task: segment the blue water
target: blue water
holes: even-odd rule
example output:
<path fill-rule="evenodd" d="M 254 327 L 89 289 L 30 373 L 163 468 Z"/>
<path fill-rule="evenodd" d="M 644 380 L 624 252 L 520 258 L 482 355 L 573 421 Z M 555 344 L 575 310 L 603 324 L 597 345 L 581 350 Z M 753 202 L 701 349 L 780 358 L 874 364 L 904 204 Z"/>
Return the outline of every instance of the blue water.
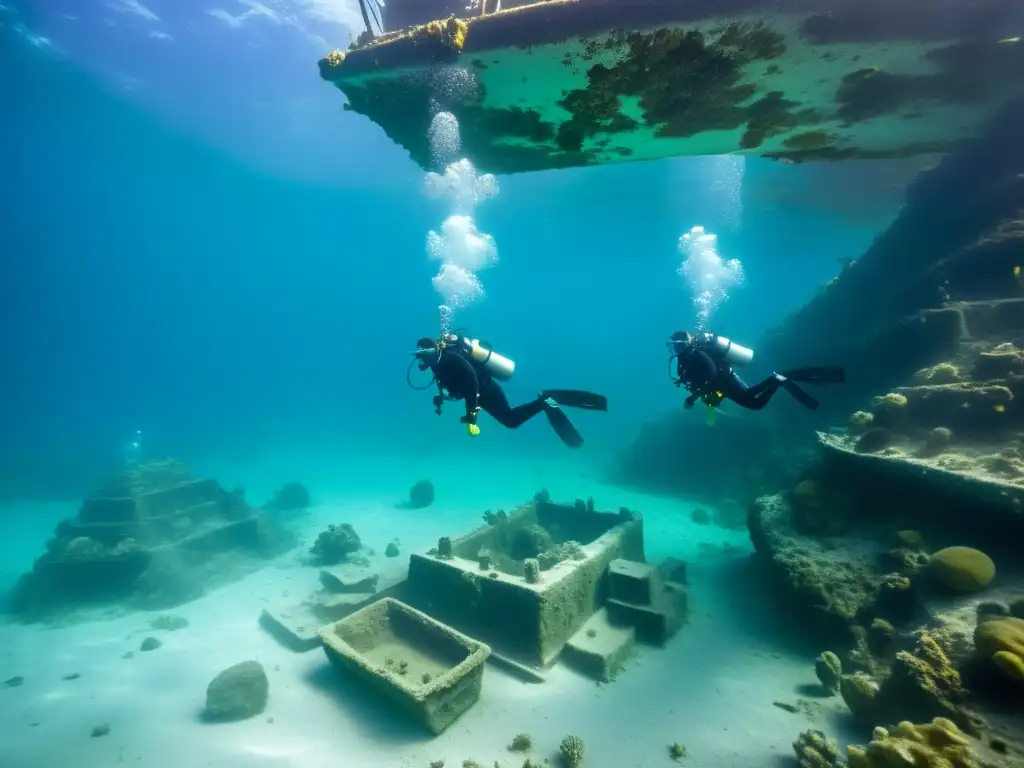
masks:
<path fill-rule="evenodd" d="M 672 331 L 694 324 L 692 299 L 679 275 L 678 237 L 697 224 L 717 234 L 723 257 L 741 259 L 747 279 L 715 316 L 714 328 L 751 345 L 836 275 L 840 259 L 859 254 L 887 222 L 900 200 L 854 209 L 842 205 L 856 185 L 888 183 L 870 167 L 793 169 L 757 159 L 744 160 L 742 185 L 726 205 L 708 160 L 686 159 L 499 178 L 500 194 L 474 212 L 478 227 L 495 238 L 501 262 L 482 274 L 487 298 L 455 319 L 517 362 L 517 374 L 505 389 L 514 405 L 549 387 L 592 389 L 608 396 L 608 414 L 572 414 L 588 443 L 571 457 L 541 418 L 511 432 L 482 416 L 482 435 L 471 441 L 458 421 L 458 404 L 435 416 L 428 393 L 409 390 L 404 375 L 416 338 L 437 333 L 439 297 L 430 284 L 437 267 L 425 254 L 425 237 L 449 215 L 446 206 L 421 194 L 422 173 L 398 149 L 341 107 L 343 96 L 323 82 L 311 90 L 330 119 L 326 144 L 255 141 L 226 96 L 220 125 L 212 91 L 196 95 L 206 111 L 192 123 L 182 111 L 172 117 L 55 50 L 31 44 L 9 23 L 0 30 L 0 292 L 0 387 L 0 557 L 0 590 L 31 565 L 59 520 L 105 472 L 120 465 L 124 442 L 141 429 L 146 457 L 175 456 L 228 485 L 244 483 L 256 502 L 286 480 L 303 480 L 320 503 L 348 498 L 353 510 L 374 494 L 400 496 L 425 473 L 452 506 L 514 506 L 543 484 L 568 497 L 596 485 L 606 464 L 633 440 L 642 424 L 680 407 L 680 393 L 669 381 L 665 341 Z M 653 504 L 648 533 L 651 558 L 681 553 L 699 559 L 723 544 L 746 547 L 745 534 L 700 531 L 689 523 L 687 503 Z M 425 545 L 440 533 L 433 524 L 472 526 L 478 516 L 441 509 L 407 524 L 411 547 Z M 746 683 L 748 649 L 724 643 L 728 681 L 696 677 L 707 688 L 736 689 L 754 710 Z M 695 652 L 743 623 L 732 605 L 688 641 Z M 160 663 L 206 658 L 189 676 L 208 680 L 207 667 L 231 663 L 230 652 L 200 645 Z M 661 681 L 681 711 L 695 714 L 703 700 L 685 693 L 687 667 L 679 667 L 679 686 Z M 64 664 L 86 665 L 93 641 L 74 639 L 61 657 Z M 322 150 L 327 174 L 300 172 L 292 168 L 293 153 L 308 164 Z M 789 659 L 779 668 L 766 661 L 752 675 L 759 680 L 806 664 Z M 236 755 L 231 765 L 299 765 L 291 762 Z M 132 710 L 132 678 L 124 678 L 118 712 Z M 150 672 L 153 685 L 176 680 L 174 665 Z M 716 570 L 707 601 L 726 604 Z M 316 83 L 315 58 L 294 69 Z M 604 488 L 611 508 L 634 500 Z M 111 628 L 100 645 L 121 652 Z M 236 626 L 252 631 L 248 603 Z M 714 727 L 727 727 L 731 716 L 719 707 Z M 698 441 L 706 425 L 695 416 L 692 436 Z M 383 537 L 387 524 L 365 524 Z M 751 741 L 743 754 L 761 754 Z"/>
<path fill-rule="evenodd" d="M 421 195 L 418 172 L 408 172 L 391 188 L 361 189 L 338 177 L 332 185 L 304 183 L 246 166 L 225 149 L 189 138 L 69 64 L 5 36 L 2 52 L 5 117 L 0 127 L 4 175 L 1 217 L 5 395 L 0 401 L 0 454 L 20 457 L 54 455 L 71 465 L 115 457 L 127 435 L 143 429 L 149 451 L 197 459 L 282 446 L 355 444 L 379 450 L 423 450 L 556 453 L 563 449 L 539 421 L 514 432 L 486 427 L 482 441 L 468 445 L 451 409 L 441 420 L 432 413 L 428 394 L 409 391 L 403 375 L 414 340 L 437 332 L 439 298 L 429 282 L 436 269 L 424 251 L 425 235 L 447 216 L 445 205 Z M 715 326 L 749 345 L 836 274 L 840 257 L 860 252 L 876 229 L 813 207 L 744 206 L 740 229 L 728 229 L 701 160 L 681 160 L 501 178 L 501 194 L 476 210 L 477 225 L 497 241 L 501 263 L 482 275 L 488 297 L 456 319 L 518 362 L 517 378 L 506 388 L 512 401 L 528 399 L 545 386 L 588 388 L 608 394 L 610 413 L 580 419 L 590 456 L 610 456 L 630 440 L 639 424 L 679 405 L 678 392 L 669 384 L 663 343 L 670 331 L 693 323 L 689 294 L 678 274 L 678 236 L 698 223 L 718 234 L 722 254 L 742 260 L 748 281 L 717 314 Z M 764 196 L 778 187 L 778 165 L 749 158 L 743 188 Z M 345 132 L 360 117 L 338 113 L 336 131 Z M 342 103 L 342 96 L 324 83 L 322 97 Z M 391 146 L 387 165 L 403 152 Z"/>

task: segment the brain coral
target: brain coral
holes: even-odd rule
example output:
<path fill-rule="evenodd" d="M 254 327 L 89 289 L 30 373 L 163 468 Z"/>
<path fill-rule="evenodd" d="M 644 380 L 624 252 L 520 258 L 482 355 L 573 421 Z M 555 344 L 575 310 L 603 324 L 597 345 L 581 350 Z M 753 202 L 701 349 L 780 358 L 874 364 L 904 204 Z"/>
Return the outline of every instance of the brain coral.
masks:
<path fill-rule="evenodd" d="M 953 590 L 966 593 L 978 591 L 985 588 L 994 578 L 996 569 L 994 563 L 984 552 L 969 547 L 955 546 L 936 551 L 930 558 L 930 566 L 933 576 L 943 585 Z"/>

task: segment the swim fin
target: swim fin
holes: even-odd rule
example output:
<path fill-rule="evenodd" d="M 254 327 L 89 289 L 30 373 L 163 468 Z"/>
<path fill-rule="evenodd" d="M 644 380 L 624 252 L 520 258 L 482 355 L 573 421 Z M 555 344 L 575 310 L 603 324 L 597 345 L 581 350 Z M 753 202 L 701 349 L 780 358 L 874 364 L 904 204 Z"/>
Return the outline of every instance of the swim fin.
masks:
<path fill-rule="evenodd" d="M 585 391 L 575 390 L 551 389 L 539 393 L 542 399 L 550 399 L 563 406 L 598 411 L 607 411 L 607 398 L 602 395 Z"/>
<path fill-rule="evenodd" d="M 810 384 L 830 384 L 843 383 L 845 379 L 845 372 L 843 368 L 835 367 L 804 367 L 780 372 L 783 377 L 795 382 Z"/>
<path fill-rule="evenodd" d="M 780 382 L 780 386 L 786 390 L 796 401 L 809 410 L 817 410 L 820 404 L 817 400 L 804 391 L 791 381 L 785 379 Z"/>
<path fill-rule="evenodd" d="M 565 414 L 556 403 L 552 403 L 550 399 L 545 399 L 543 406 L 543 410 L 551 426 L 563 443 L 570 448 L 575 449 L 580 448 L 584 442 L 582 437 Z"/>

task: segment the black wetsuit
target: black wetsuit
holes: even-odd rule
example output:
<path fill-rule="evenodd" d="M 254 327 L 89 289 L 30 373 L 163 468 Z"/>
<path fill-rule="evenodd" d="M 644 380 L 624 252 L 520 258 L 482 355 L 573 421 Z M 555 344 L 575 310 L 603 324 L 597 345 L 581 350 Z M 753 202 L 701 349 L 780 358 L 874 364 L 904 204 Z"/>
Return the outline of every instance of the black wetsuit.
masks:
<path fill-rule="evenodd" d="M 679 356 L 677 363 L 677 375 L 691 393 L 686 402 L 688 407 L 693 405 L 698 399 L 707 394 L 720 393 L 724 398 L 729 399 L 746 409 L 757 410 L 764 408 L 781 385 L 780 379 L 774 375 L 752 387 L 748 386 L 735 372 L 730 364 L 712 351 L 698 347 Z"/>
<path fill-rule="evenodd" d="M 677 379 L 691 393 L 685 404 L 688 409 L 700 398 L 707 396 L 717 405 L 718 395 L 748 410 L 762 410 L 780 388 L 784 388 L 804 407 L 813 410 L 819 405 L 816 400 L 794 384 L 794 382 L 817 384 L 844 382 L 844 373 L 841 368 L 829 367 L 807 367 L 771 375 L 756 385 L 748 386 L 735 372 L 727 360 L 712 347 L 704 345 L 698 345 L 679 354 L 677 361 Z"/>
<path fill-rule="evenodd" d="M 479 407 L 505 427 L 515 429 L 544 410 L 545 402 L 541 397 L 516 407 L 511 407 L 503 389 L 483 367 L 471 363 L 466 356 L 447 348 L 441 354 L 440 360 L 433 365 L 433 371 L 439 385 L 445 389 L 451 398 L 465 400 L 466 421 L 472 424 Z"/>
<path fill-rule="evenodd" d="M 561 440 L 570 448 L 580 448 L 583 444 L 582 437 L 562 410 L 563 406 L 595 411 L 607 411 L 607 399 L 601 395 L 581 390 L 551 389 L 542 391 L 536 399 L 515 407 L 511 407 L 502 388 L 488 372 L 484 365 L 475 362 L 461 350 L 448 347 L 442 350 L 439 358 L 423 364 L 429 366 L 442 393 L 435 398 L 439 414 L 444 392 L 452 399 L 464 399 L 466 412 L 460 421 L 475 426 L 478 410 L 482 409 L 506 428 L 515 429 L 538 414 L 544 413 L 548 422 Z M 427 339 L 420 342 L 422 349 L 428 349 L 431 342 Z"/>

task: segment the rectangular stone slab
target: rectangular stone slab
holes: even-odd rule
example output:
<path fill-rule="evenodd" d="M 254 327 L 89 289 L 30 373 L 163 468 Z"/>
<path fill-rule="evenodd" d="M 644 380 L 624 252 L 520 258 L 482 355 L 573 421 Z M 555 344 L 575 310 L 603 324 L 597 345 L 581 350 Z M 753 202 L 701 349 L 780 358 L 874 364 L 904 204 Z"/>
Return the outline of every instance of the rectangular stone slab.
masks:
<path fill-rule="evenodd" d="M 630 626 L 617 626 L 611 623 L 606 609 L 602 607 L 569 641 L 564 648 L 561 660 L 578 671 L 598 681 L 605 682 L 612 680 L 617 672 L 632 653 L 635 645 L 635 629 Z"/>
<path fill-rule="evenodd" d="M 419 721 L 433 734 L 440 734 L 471 707 L 479 699 L 485 663 L 490 653 L 489 647 L 392 598 L 384 598 L 336 623 L 321 629 L 319 634 L 327 657 L 336 668 L 360 680 Z"/>
<path fill-rule="evenodd" d="M 650 605 L 663 588 L 660 571 L 657 567 L 647 563 L 620 559 L 615 559 L 609 565 L 609 586 L 611 598 L 638 605 Z"/>
<path fill-rule="evenodd" d="M 298 653 L 309 651 L 319 647 L 321 643 L 317 630 L 324 623 L 318 619 L 306 605 L 280 609 L 263 609 L 259 619 L 260 626 L 285 647 Z"/>

